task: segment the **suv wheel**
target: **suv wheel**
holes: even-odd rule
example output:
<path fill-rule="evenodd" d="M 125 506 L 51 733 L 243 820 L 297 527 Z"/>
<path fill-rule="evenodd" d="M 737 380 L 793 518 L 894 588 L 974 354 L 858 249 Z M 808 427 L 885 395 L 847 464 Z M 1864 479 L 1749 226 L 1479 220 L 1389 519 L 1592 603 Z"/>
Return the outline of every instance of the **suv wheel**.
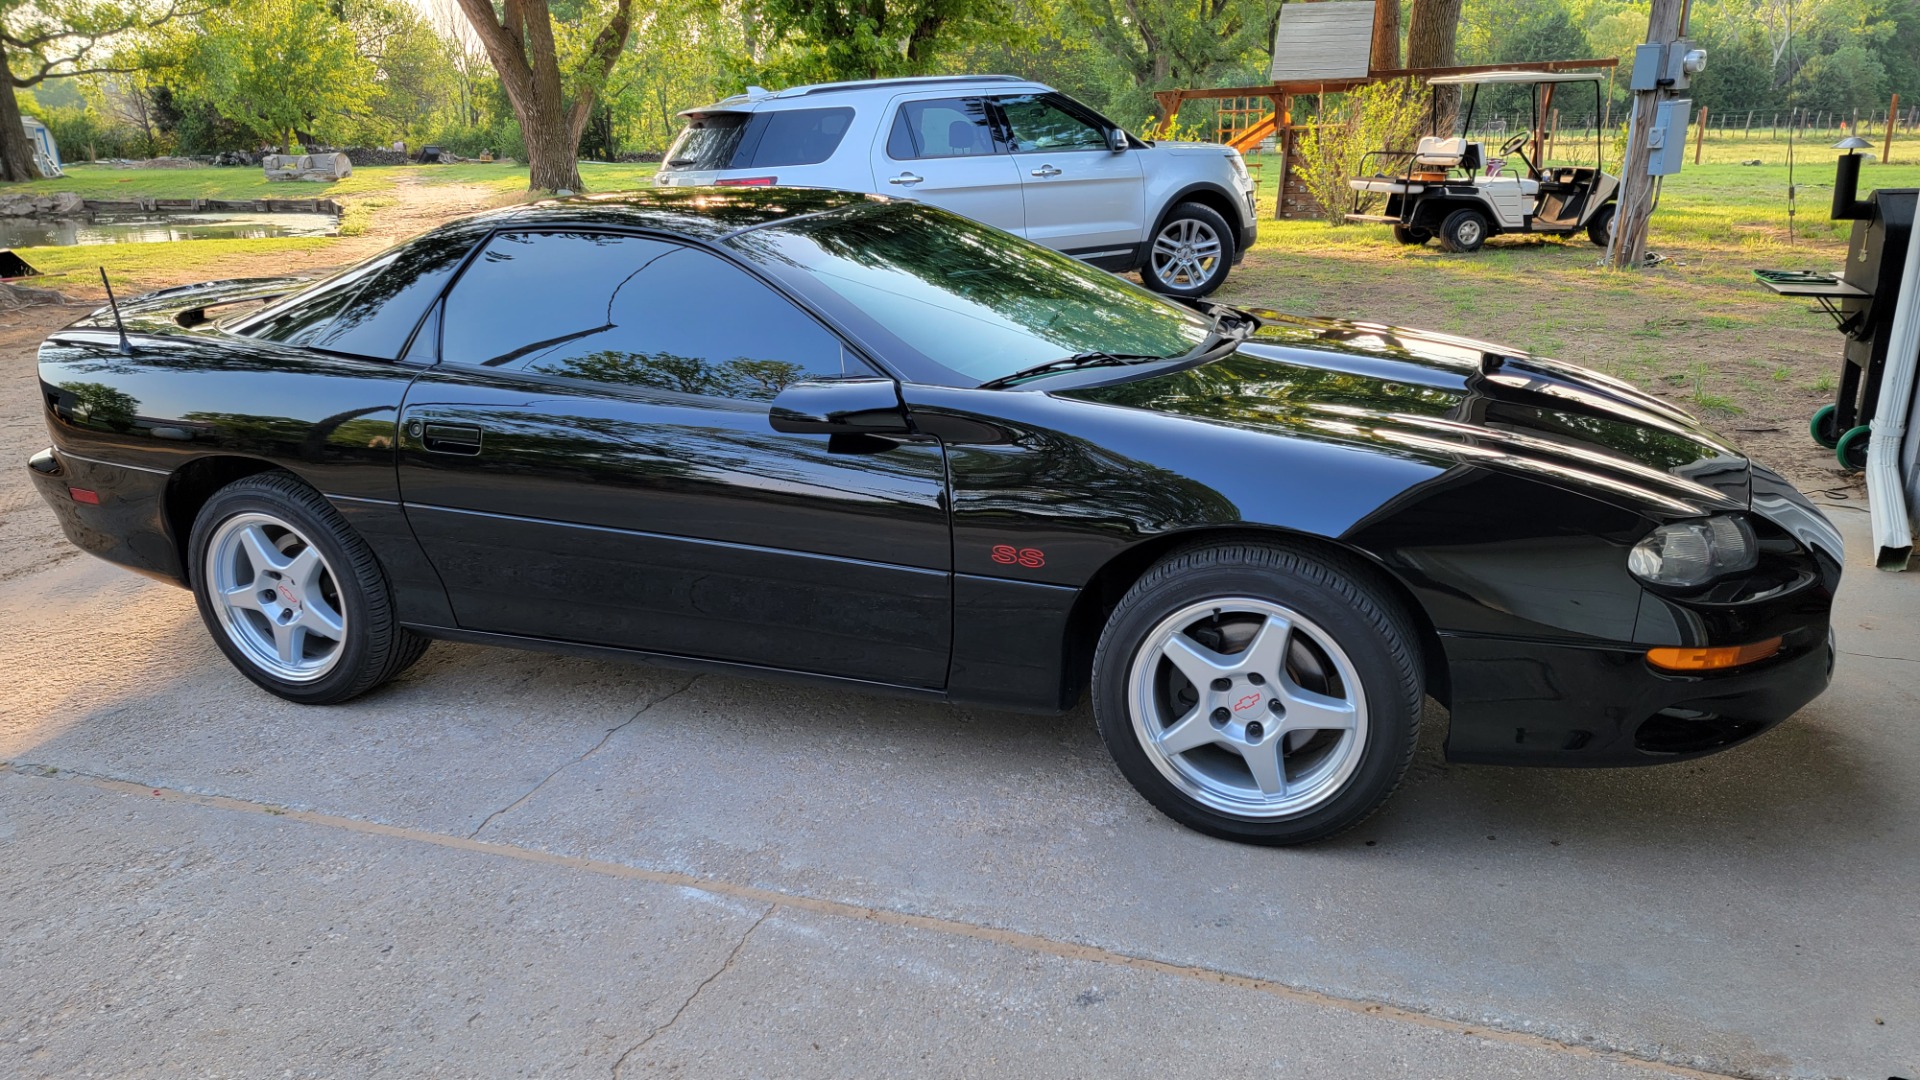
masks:
<path fill-rule="evenodd" d="M 1175 553 L 1148 571 L 1120 601 L 1100 638 L 1093 665 L 1093 702 L 1097 728 L 1123 774 L 1157 808 L 1189 828 L 1227 839 L 1274 846 L 1328 837 L 1363 820 L 1387 798 L 1404 774 L 1416 744 L 1423 696 L 1417 637 L 1403 614 L 1360 567 L 1332 554 L 1277 541 L 1210 545 Z"/>
<path fill-rule="evenodd" d="M 1233 233 L 1227 222 L 1213 209 L 1197 203 L 1181 203 L 1171 212 L 1154 238 L 1142 274 L 1143 283 L 1149 288 L 1167 295 L 1199 298 L 1214 291 L 1226 280 L 1234 255 Z"/>

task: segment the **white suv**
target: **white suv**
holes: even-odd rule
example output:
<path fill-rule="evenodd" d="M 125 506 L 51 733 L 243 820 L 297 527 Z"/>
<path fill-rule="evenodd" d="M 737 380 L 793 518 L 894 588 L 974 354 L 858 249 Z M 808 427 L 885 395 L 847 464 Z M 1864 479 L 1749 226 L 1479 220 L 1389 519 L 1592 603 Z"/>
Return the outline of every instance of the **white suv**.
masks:
<path fill-rule="evenodd" d="M 1238 152 L 1221 144 L 1144 142 L 1069 97 L 1040 84 L 1005 76 L 895 79 L 802 86 L 774 93 L 751 86 L 747 93 L 680 114 L 687 122 L 654 180 L 659 186 L 768 185 L 820 187 L 903 196 L 940 205 L 1116 272 L 1139 271 L 1145 284 L 1162 293 L 1196 298 L 1217 289 L 1257 235 L 1253 184 Z"/>

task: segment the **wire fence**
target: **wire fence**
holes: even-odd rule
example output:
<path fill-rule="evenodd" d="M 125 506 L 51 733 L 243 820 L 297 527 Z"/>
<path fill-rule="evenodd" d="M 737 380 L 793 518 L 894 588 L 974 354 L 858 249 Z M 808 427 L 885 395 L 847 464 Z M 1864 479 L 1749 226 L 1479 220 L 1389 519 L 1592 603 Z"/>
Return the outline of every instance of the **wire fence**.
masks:
<path fill-rule="evenodd" d="M 1796 138 L 1821 135 L 1885 136 L 1891 114 L 1894 134 L 1920 134 L 1920 106 L 1897 110 L 1813 110 L 1794 108 L 1706 111 L 1704 119 L 1707 138 L 1714 140 L 1739 139 L 1783 141 L 1790 136 Z M 1549 125 L 1559 138 L 1593 137 L 1602 123 L 1607 123 L 1607 135 L 1617 135 L 1625 128 L 1624 110 L 1608 115 L 1562 113 Z M 1476 116 L 1471 135 L 1489 138 L 1531 129 L 1531 113 L 1511 115 L 1496 114 L 1483 120 Z M 1697 106 L 1689 130 L 1698 130 L 1703 119 Z"/>

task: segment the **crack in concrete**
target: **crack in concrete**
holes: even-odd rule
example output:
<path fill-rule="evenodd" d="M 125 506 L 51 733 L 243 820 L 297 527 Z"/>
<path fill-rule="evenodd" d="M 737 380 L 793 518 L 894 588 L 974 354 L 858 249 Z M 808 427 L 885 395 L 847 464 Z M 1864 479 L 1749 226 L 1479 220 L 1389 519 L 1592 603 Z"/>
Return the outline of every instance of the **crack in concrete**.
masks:
<path fill-rule="evenodd" d="M 618 1080 L 628 1059 L 670 1029 L 709 986 L 732 968 L 754 932 L 779 908 L 779 904 L 772 904 L 746 929 L 720 967 L 699 983 L 665 1023 L 655 1027 L 643 1038 L 625 1051 L 614 1062 L 611 1069 L 611 1080 Z"/>
<path fill-rule="evenodd" d="M 563 772 L 585 761 L 602 749 L 613 737 L 657 706 L 686 692 L 703 676 L 696 674 L 680 687 L 670 692 L 644 704 L 630 717 L 607 731 L 599 741 L 579 756 L 562 764 L 520 796 L 504 807 L 488 815 L 466 838 L 474 839 L 497 819 L 526 802 Z"/>
<path fill-rule="evenodd" d="M 1910 663 L 1920 663 L 1920 659 L 1909 657 L 1887 656 L 1876 654 L 1858 652 L 1842 649 L 1837 651 L 1842 655 Z"/>

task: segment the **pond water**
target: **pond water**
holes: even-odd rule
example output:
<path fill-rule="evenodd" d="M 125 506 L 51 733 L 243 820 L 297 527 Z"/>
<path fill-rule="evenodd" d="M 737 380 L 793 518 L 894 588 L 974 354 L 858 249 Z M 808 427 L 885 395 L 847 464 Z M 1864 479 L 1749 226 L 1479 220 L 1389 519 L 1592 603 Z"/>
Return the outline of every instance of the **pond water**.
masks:
<path fill-rule="evenodd" d="M 253 239 L 271 237 L 335 236 L 339 227 L 337 217 L 323 213 L 206 213 L 100 214 L 91 219 L 0 218 L 0 247 L 25 247 L 157 242 L 197 239 Z"/>

